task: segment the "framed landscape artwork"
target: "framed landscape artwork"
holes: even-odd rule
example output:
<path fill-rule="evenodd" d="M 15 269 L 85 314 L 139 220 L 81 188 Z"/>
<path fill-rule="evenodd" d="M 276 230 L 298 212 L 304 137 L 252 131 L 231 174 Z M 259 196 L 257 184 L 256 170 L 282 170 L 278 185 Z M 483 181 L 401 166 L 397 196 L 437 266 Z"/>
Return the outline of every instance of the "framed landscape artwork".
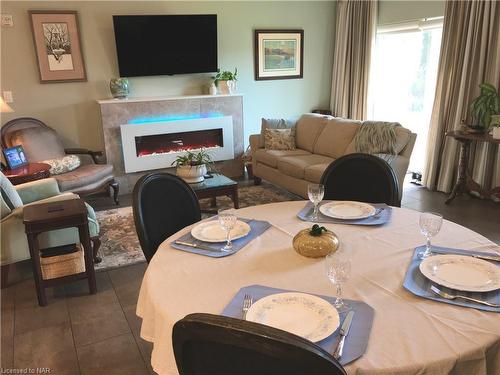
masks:
<path fill-rule="evenodd" d="M 78 26 L 77 11 L 29 11 L 30 16 L 35 47 L 35 52 L 37 56 L 40 78 L 40 83 L 86 81 L 86 75 L 81 46 Z"/>
<path fill-rule="evenodd" d="M 254 54 L 255 62 L 255 80 L 262 80 L 290 79 L 303 77 L 303 46 L 304 30 L 255 30 Z"/>

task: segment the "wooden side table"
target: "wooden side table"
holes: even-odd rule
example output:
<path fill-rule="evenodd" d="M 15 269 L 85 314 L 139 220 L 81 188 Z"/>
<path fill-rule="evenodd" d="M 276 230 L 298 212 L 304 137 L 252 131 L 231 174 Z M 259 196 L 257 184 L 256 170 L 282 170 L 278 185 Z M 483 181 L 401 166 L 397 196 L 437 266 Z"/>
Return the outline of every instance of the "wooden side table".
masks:
<path fill-rule="evenodd" d="M 219 173 L 213 173 L 210 178 L 206 178 L 202 183 L 189 184 L 197 195 L 198 199 L 211 198 L 211 207 L 216 209 L 217 205 L 216 198 L 219 196 L 228 196 L 233 200 L 234 208 L 239 209 L 238 187 L 238 183 L 235 181 Z M 206 212 L 212 213 L 216 210 L 208 210 Z"/>
<path fill-rule="evenodd" d="M 14 169 L 10 169 L 3 171 L 4 175 L 8 178 L 13 185 L 16 185 L 32 181 L 46 178 L 50 177 L 50 165 L 45 163 L 28 163 L 30 164 Z"/>
<path fill-rule="evenodd" d="M 495 139 L 487 133 L 467 133 L 459 131 L 451 131 L 446 133 L 446 135 L 455 139 L 460 142 L 461 146 L 458 175 L 456 183 L 450 195 L 444 203 L 449 204 L 457 196 L 463 193 L 472 192 L 476 192 L 481 198 L 490 199 L 496 197 L 500 200 L 500 187 L 496 187 L 490 190 L 482 189 L 480 185 L 473 180 L 468 170 L 468 164 L 470 145 L 472 141 L 481 142 L 486 142 L 496 144 L 500 144 L 500 139 Z"/>
<path fill-rule="evenodd" d="M 71 281 L 87 278 L 90 292 L 92 294 L 97 293 L 90 234 L 88 226 L 87 209 L 82 199 L 72 199 L 70 200 L 40 204 L 29 205 L 24 208 L 24 221 L 32 263 L 39 305 L 44 307 L 47 303 L 45 292 L 45 288 L 62 284 Z M 79 232 L 80 241 L 84 249 L 85 271 L 81 273 L 57 278 L 44 280 L 42 277 L 40 261 L 40 250 L 38 240 L 38 235 L 42 232 L 72 227 L 76 227 Z"/>

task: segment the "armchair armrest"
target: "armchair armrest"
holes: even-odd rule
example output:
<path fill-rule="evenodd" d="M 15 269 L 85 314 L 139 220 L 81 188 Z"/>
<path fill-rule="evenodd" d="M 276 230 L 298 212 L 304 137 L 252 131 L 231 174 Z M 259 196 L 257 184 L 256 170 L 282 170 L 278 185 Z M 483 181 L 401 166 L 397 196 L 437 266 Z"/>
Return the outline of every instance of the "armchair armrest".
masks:
<path fill-rule="evenodd" d="M 261 134 L 254 134 L 249 136 L 249 140 L 250 146 L 252 153 L 256 151 L 258 149 L 262 147 L 260 147 L 261 141 Z"/>
<path fill-rule="evenodd" d="M 57 183 L 56 179 L 52 178 L 45 178 L 47 179 L 38 180 L 22 184 L 15 186 L 16 190 L 18 193 L 23 203 L 23 204 L 27 204 L 51 197 L 56 196 L 61 194 Z"/>
<path fill-rule="evenodd" d="M 87 155 L 91 156 L 95 164 L 98 164 L 99 158 L 99 157 L 103 156 L 103 152 L 101 151 L 93 151 L 88 149 L 82 148 L 66 148 L 65 151 L 66 154 L 74 154 Z"/>

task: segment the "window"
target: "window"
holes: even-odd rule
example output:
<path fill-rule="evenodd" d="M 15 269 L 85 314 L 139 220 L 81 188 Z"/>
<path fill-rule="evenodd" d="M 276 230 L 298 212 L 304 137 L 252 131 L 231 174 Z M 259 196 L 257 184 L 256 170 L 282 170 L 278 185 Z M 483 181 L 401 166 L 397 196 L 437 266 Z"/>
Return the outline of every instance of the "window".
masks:
<path fill-rule="evenodd" d="M 433 19 L 401 24 L 394 26 L 382 26 L 377 29 L 376 42 L 371 66 L 369 104 L 368 115 L 370 119 L 385 121 L 396 121 L 417 134 L 417 138 L 410 162 L 409 171 L 422 173 L 425 165 L 425 156 L 428 132 L 435 92 L 438 62 L 441 42 L 442 26 L 442 19 Z"/>

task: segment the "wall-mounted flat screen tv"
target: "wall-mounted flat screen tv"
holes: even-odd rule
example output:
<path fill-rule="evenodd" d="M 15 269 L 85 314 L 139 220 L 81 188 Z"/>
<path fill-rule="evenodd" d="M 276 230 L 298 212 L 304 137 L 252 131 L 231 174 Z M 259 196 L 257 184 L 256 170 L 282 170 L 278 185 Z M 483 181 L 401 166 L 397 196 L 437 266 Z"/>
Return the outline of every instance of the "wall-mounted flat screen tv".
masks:
<path fill-rule="evenodd" d="M 113 20 L 120 76 L 125 77 L 217 72 L 217 15 L 114 15 Z"/>

